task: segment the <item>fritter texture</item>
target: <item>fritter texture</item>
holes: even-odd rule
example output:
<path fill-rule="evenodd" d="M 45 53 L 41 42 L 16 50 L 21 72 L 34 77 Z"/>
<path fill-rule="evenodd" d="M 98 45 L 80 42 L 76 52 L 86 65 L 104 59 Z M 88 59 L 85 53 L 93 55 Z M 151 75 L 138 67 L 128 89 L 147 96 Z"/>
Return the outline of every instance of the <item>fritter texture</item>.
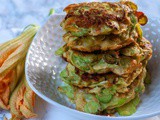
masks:
<path fill-rule="evenodd" d="M 137 14 L 137 7 L 134 3 L 125 1 L 127 2 L 114 2 L 116 3 L 102 2 L 104 3 L 96 2 L 87 3 L 73 4 L 68 6 L 63 10 L 67 12 L 67 14 L 64 20 L 62 21 L 61 26 L 62 26 L 64 30 L 69 31 L 73 34 L 71 35 L 78 36 L 92 35 L 94 36 L 108 34 L 112 33 L 115 34 L 119 34 L 127 30 L 129 26 L 134 26 L 138 21 L 139 17 Z"/>

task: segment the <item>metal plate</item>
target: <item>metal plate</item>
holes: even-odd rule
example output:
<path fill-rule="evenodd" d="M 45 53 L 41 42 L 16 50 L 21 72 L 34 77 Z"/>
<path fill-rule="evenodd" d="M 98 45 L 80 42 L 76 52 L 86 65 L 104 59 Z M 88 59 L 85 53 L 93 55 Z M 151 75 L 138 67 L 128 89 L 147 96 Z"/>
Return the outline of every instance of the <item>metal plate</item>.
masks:
<path fill-rule="evenodd" d="M 138 108 L 136 113 L 131 116 L 127 117 L 119 117 L 121 116 L 113 117 L 106 117 L 95 115 L 93 115 L 81 112 L 74 110 L 74 105 L 73 105 L 67 100 L 65 96 L 61 95 L 57 90 L 57 87 L 61 84 L 63 84 L 61 80 L 60 79 L 59 74 L 65 67 L 66 63 L 59 57 L 55 55 L 55 51 L 61 46 L 64 44 L 62 40 L 62 36 L 64 33 L 59 24 L 61 24 L 60 23 L 64 17 L 64 15 L 52 15 L 46 23 L 40 30 L 33 41 L 29 50 L 26 63 L 26 74 L 28 82 L 31 88 L 42 98 L 53 105 L 54 105 L 58 108 L 77 118 L 82 119 L 94 120 L 99 119 L 99 120 L 122 119 L 137 119 L 144 118 L 160 114 L 160 90 L 159 92 L 160 84 L 160 79 L 159 81 L 160 75 L 160 63 L 159 65 L 160 57 L 160 21 L 156 19 L 149 19 L 149 23 L 144 27 L 143 28 L 145 37 L 150 40 L 153 45 L 153 56 L 149 63 L 149 68 L 151 72 L 152 78 L 152 83 L 147 90 L 144 95 L 141 96 L 142 100 L 142 101 Z"/>

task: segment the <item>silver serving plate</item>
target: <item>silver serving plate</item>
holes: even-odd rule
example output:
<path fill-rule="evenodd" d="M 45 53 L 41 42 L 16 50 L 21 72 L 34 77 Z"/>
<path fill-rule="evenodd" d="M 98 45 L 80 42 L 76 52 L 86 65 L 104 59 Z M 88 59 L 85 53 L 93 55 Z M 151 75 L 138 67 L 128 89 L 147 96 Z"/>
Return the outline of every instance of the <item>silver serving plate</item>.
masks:
<path fill-rule="evenodd" d="M 62 36 L 64 32 L 60 26 L 60 23 L 64 17 L 64 15 L 58 15 L 56 14 L 51 16 L 43 27 L 39 31 L 35 37 L 32 43 L 28 52 L 25 71 L 27 80 L 30 86 L 36 94 L 49 103 L 53 105 L 62 111 L 62 116 L 64 112 L 76 118 L 82 120 L 122 120 L 141 119 L 153 116 L 160 114 L 160 20 L 154 19 L 149 19 L 149 23 L 143 28 L 144 34 L 145 37 L 150 40 L 153 45 L 153 56 L 149 63 L 149 67 L 152 77 L 152 84 L 148 87 L 146 91 L 141 97 L 142 101 L 138 107 L 137 112 L 131 116 L 125 117 L 115 115 L 115 117 L 111 117 L 96 115 L 89 114 L 75 110 L 74 104 L 71 104 L 65 96 L 58 92 L 57 87 L 63 84 L 59 76 L 60 72 L 65 68 L 66 64 L 60 57 L 55 55 L 55 51 L 64 44 L 63 39 L 62 41 Z"/>

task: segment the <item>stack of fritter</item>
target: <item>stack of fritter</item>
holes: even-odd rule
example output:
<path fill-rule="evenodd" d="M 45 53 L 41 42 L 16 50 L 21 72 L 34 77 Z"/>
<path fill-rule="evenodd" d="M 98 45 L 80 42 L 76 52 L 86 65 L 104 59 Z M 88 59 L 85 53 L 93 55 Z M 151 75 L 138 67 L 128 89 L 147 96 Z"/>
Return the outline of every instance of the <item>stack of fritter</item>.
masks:
<path fill-rule="evenodd" d="M 72 102 L 76 104 L 76 108 L 81 111 L 94 114 L 108 114 L 113 113 L 117 110 L 120 115 L 130 115 L 134 113 L 138 104 L 140 100 L 139 95 L 144 92 L 145 87 L 144 85 L 144 81 L 147 75 L 146 66 L 148 61 L 152 55 L 152 47 L 149 41 L 145 39 L 142 35 L 143 34 L 140 25 L 145 25 L 147 22 L 147 17 L 141 12 L 137 12 L 137 5 L 129 1 L 122 1 L 113 3 L 107 2 L 102 2 L 104 3 L 97 2 L 74 4 L 68 6 L 64 9 L 67 13 L 66 18 L 62 21 L 61 25 L 66 32 L 63 37 L 63 40 L 67 43 L 62 47 L 58 49 L 55 54 L 61 55 L 67 62 L 69 62 L 65 70 L 62 71 L 60 75 L 62 80 L 64 81 L 65 85 L 59 87 L 59 91 L 67 95 Z"/>

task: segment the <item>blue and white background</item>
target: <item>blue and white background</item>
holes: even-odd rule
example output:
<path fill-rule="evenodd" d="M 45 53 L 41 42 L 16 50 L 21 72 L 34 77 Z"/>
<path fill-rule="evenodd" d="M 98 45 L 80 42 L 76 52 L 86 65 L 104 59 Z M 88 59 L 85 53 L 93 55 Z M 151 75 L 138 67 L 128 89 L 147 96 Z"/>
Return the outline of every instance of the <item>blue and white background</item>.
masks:
<path fill-rule="evenodd" d="M 47 19 L 48 14 L 50 9 L 53 7 L 56 13 L 61 13 L 63 12 L 63 8 L 69 4 L 78 2 L 101 1 L 117 1 L 115 0 L 0 0 L 0 44 L 8 40 L 13 38 L 26 26 L 30 24 L 37 24 L 41 26 L 44 24 Z M 35 119 L 38 120 L 74 120 L 68 116 L 64 113 L 62 113 L 58 110 L 44 101 L 39 98 L 37 98 L 36 105 L 36 110 L 39 114 L 39 118 Z M 155 17 L 160 20 L 160 0 L 133 0 L 139 5 L 139 9 L 145 12 L 146 15 L 151 17 Z M 4 114 L 8 116 L 10 116 L 10 115 L 5 113 L 7 112 L 5 111 L 0 110 L 0 120 L 1 120 Z M 146 119 L 149 120 L 160 120 L 160 117 L 157 116 L 152 118 Z"/>

